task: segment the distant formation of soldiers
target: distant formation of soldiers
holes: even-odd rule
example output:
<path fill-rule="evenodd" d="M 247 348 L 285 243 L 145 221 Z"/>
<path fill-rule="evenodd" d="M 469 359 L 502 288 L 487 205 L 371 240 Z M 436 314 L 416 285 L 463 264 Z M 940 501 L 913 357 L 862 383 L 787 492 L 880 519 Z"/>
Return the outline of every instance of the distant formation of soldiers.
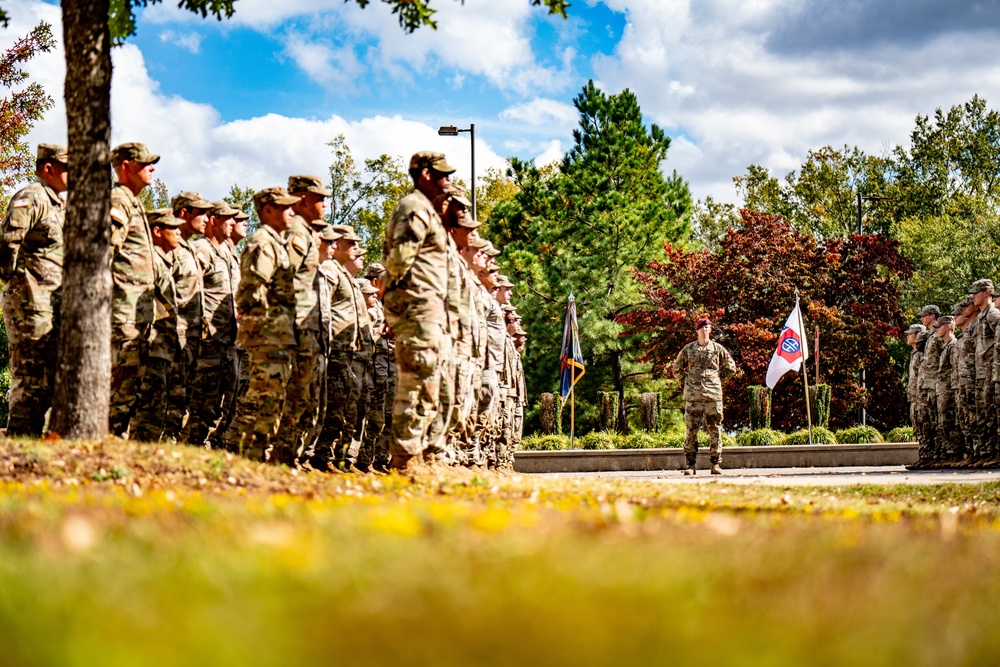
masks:
<path fill-rule="evenodd" d="M 996 291 L 992 279 L 981 279 L 973 283 L 964 300 L 954 306 L 950 315 L 943 315 L 936 305 L 925 306 L 919 313 L 920 323 L 911 325 L 905 332 L 911 350 L 907 388 L 911 420 L 919 447 L 919 461 L 910 468 L 1000 467 L 1000 439 L 998 435 L 997 409 L 1000 398 L 1000 357 L 994 353 L 1000 318 L 1000 291 Z"/>
<path fill-rule="evenodd" d="M 175 195 L 169 209 L 146 211 L 139 198 L 160 158 L 140 143 L 125 143 L 112 149 L 113 186 L 110 217 L 112 293 L 112 378 L 109 426 L 112 434 L 143 442 L 179 442 L 231 451 L 255 460 L 333 471 L 408 470 L 432 464 L 510 469 L 521 435 L 526 398 L 522 357 L 526 336 L 511 300 L 512 283 L 498 271 L 494 244 L 480 237 L 464 191 L 449 181 L 453 169 L 441 153 L 419 152 L 411 158 L 409 172 L 415 188 L 400 201 L 387 224 L 381 262 L 364 263 L 367 253 L 353 227 L 327 223 L 325 202 L 330 195 L 319 176 L 293 175 L 286 186 L 258 190 L 252 199 L 260 224 L 247 239 L 248 214 L 223 201 L 208 201 L 195 191 Z M 10 351 L 9 436 L 42 436 L 52 401 L 62 279 L 64 194 L 68 188 L 66 147 L 40 143 L 36 163 L 37 180 L 14 195 L 0 228 L 0 277 L 4 282 L 2 304 Z"/>

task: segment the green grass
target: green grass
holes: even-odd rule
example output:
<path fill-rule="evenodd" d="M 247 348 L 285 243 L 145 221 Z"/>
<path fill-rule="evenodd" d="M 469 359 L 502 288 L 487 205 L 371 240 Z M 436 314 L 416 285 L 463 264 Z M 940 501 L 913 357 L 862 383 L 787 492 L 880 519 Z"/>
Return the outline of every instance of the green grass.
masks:
<path fill-rule="evenodd" d="M 1000 554 L 1000 485 L 872 486 L 821 489 L 552 478 L 436 470 L 411 478 L 296 473 L 194 448 L 135 446 L 117 441 L 85 445 L 0 440 L 0 656 L 11 665 L 100 665 L 481 664 L 909 665 L 990 664 L 1000 648 L 997 634 Z"/>

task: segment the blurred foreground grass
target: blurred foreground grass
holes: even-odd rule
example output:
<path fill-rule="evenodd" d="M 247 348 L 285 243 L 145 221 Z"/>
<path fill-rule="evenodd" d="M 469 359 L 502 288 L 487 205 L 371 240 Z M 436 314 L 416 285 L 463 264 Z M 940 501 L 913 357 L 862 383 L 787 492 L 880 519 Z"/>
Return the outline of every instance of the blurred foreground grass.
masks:
<path fill-rule="evenodd" d="M 1000 486 L 994 484 L 929 487 L 767 488 L 737 485 L 562 479 L 434 471 L 416 478 L 310 474 L 250 464 L 227 455 L 184 447 L 137 446 L 117 441 L 84 445 L 0 441 L 0 665 L 284 665 L 317 663 L 427 665 L 593 664 L 888 665 L 991 664 L 1000 652 L 998 597 L 1000 593 Z"/>

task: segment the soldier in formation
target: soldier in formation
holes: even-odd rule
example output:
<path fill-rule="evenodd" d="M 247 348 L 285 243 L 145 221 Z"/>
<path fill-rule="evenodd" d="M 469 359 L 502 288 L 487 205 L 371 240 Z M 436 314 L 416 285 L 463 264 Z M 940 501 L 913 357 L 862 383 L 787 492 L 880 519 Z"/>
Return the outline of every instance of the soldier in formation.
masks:
<path fill-rule="evenodd" d="M 116 181 L 111 197 L 112 379 L 109 425 L 113 434 L 144 442 L 180 442 L 232 451 L 252 459 L 331 471 L 413 470 L 432 463 L 510 469 L 520 436 L 526 399 L 521 355 L 527 338 L 511 300 L 511 282 L 497 272 L 498 249 L 479 236 L 465 192 L 449 182 L 454 171 L 441 153 L 419 152 L 409 162 L 414 189 L 400 201 L 387 224 L 381 261 L 365 264 L 367 253 L 353 227 L 327 223 L 326 200 L 331 194 L 318 176 L 292 175 L 286 187 L 262 188 L 252 199 L 260 225 L 248 236 L 249 214 L 224 201 L 210 201 L 195 191 L 178 193 L 167 208 L 147 212 L 140 199 L 160 158 L 140 143 L 124 143 L 111 152 Z M 62 269 L 64 198 L 68 185 L 66 148 L 41 143 L 36 164 L 37 181 L 15 194 L 0 227 L 0 277 L 4 278 L 3 312 L 10 342 L 12 379 L 8 434 L 41 436 L 52 401 L 52 363 L 56 349 Z"/>
<path fill-rule="evenodd" d="M 1000 443 L 997 436 L 998 385 L 1000 381 L 1000 358 L 995 353 L 995 342 L 1000 316 L 1000 294 L 990 279 L 980 279 L 972 284 L 964 300 L 956 304 L 949 315 L 941 315 L 938 306 L 926 305 L 920 312 L 921 324 L 913 324 L 905 333 L 912 348 L 907 385 L 911 419 L 919 446 L 919 461 L 910 468 L 994 467 L 1000 464 Z"/>

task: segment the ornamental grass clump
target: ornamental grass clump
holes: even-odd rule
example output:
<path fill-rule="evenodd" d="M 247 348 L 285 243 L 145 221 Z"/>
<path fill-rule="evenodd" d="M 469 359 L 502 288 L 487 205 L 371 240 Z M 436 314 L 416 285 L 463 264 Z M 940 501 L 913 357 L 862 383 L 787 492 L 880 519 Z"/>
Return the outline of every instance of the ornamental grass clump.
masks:
<path fill-rule="evenodd" d="M 843 444 L 871 444 L 884 442 L 882 435 L 877 429 L 871 426 L 856 426 L 839 430 L 835 434 L 838 443 Z"/>
<path fill-rule="evenodd" d="M 762 428 L 744 432 L 736 438 L 736 445 L 741 447 L 754 446 L 775 446 L 784 444 L 785 436 L 782 432 L 768 428 Z"/>
<path fill-rule="evenodd" d="M 894 428 L 885 435 L 885 441 L 891 443 L 900 443 L 915 442 L 913 427 L 908 426 Z"/>
<path fill-rule="evenodd" d="M 816 426 L 812 428 L 813 440 L 813 444 L 839 444 L 835 434 L 828 429 Z M 784 445 L 802 445 L 809 444 L 809 433 L 808 429 L 802 429 L 788 435 L 782 443 Z"/>
<path fill-rule="evenodd" d="M 536 435 L 523 438 L 520 444 L 519 450 L 532 451 L 553 451 L 569 449 L 569 437 L 562 435 Z"/>

